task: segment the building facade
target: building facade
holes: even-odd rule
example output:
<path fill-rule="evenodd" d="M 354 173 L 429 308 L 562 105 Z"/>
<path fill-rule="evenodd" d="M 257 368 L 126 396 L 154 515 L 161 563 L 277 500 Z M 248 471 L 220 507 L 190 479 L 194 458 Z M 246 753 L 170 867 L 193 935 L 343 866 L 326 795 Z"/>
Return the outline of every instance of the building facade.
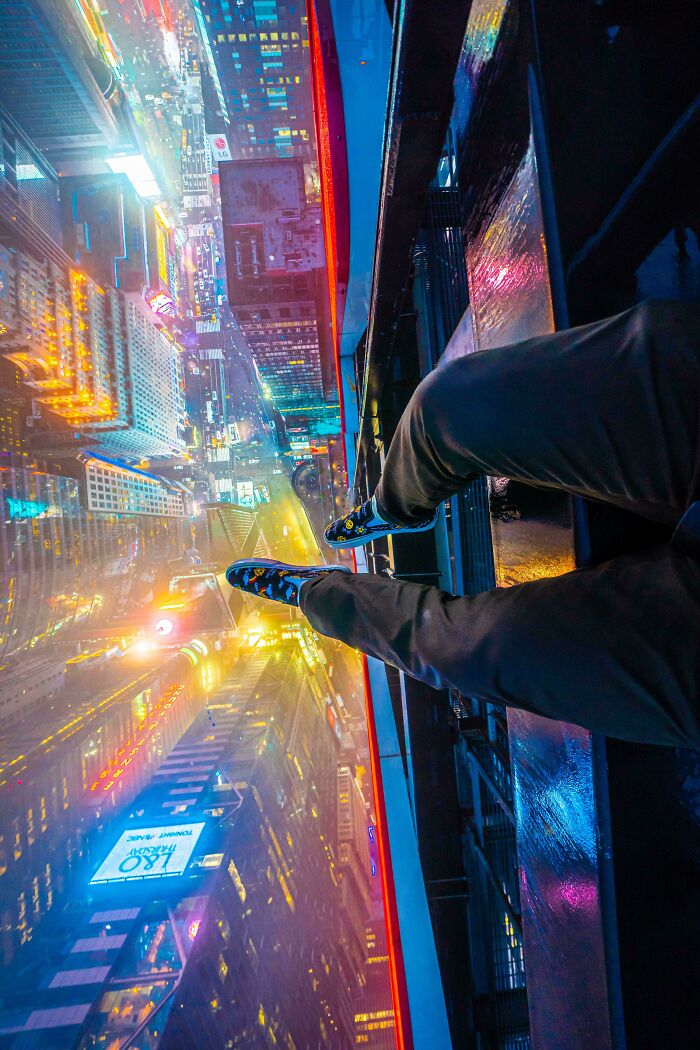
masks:
<path fill-rule="evenodd" d="M 356 496 L 371 496 L 400 416 L 419 381 L 446 361 L 612 315 L 650 297 L 698 297 L 697 199 L 692 189 L 698 143 L 692 52 L 698 46 L 698 15 L 685 3 L 663 13 L 648 5 L 569 5 L 510 2 L 403 6 L 395 19 L 379 196 L 377 243 L 368 265 L 372 285 L 354 267 L 362 237 L 351 232 L 350 302 L 362 301 L 369 324 L 354 353 L 346 412 L 346 445 Z M 378 743 L 382 773 L 391 779 L 393 753 L 401 751 L 408 803 L 391 780 L 383 799 L 392 855 L 403 863 L 395 885 L 400 943 L 397 1026 L 408 1005 L 410 1035 L 417 1046 L 473 1045 L 522 1050 L 532 1046 L 692 1046 L 692 995 L 684 975 L 694 965 L 683 930 L 697 909 L 679 880 L 672 908 L 666 905 L 665 886 L 679 868 L 697 870 L 698 806 L 684 779 L 697 760 L 666 749 L 640 748 L 451 691 L 435 691 L 370 663 L 371 696 L 382 737 L 396 727 L 395 750 Z M 668 540 L 643 521 L 501 480 L 480 478 L 443 505 L 433 538 L 399 536 L 371 548 L 367 567 L 465 596 L 566 571 Z M 316 0 L 315 9 L 327 42 L 329 18 L 336 26 L 351 188 L 360 153 L 351 146 L 365 129 L 355 51 L 348 44 L 347 4 Z M 429 962 L 414 906 L 401 917 L 411 844 L 416 844 L 450 1028 L 437 1034 L 439 989 L 429 1011 L 422 996 Z M 647 960 L 659 950 L 673 964 L 654 974 Z"/>
<path fill-rule="evenodd" d="M 313 115 L 308 72 L 308 38 L 305 6 L 300 3 L 281 4 L 274 0 L 248 0 L 232 7 L 218 0 L 196 0 L 194 6 L 204 38 L 209 43 L 230 123 L 229 134 L 234 159 L 299 157 L 308 165 L 314 161 Z"/>
<path fill-rule="evenodd" d="M 110 514 L 142 514 L 169 517 L 185 517 L 192 513 L 192 504 L 190 492 L 181 485 L 166 481 L 162 478 L 134 468 L 127 468 L 119 462 L 100 456 L 93 455 L 85 458 L 85 482 L 87 507 L 89 511 Z"/>
<path fill-rule="evenodd" d="M 300 160 L 270 160 L 266 161 L 236 161 L 220 165 L 220 175 L 225 252 L 230 306 L 255 359 L 263 384 L 263 390 L 283 416 L 289 417 L 289 425 L 297 425 L 308 431 L 314 418 L 328 422 L 327 416 L 337 411 L 337 396 L 328 384 L 328 366 L 332 367 L 332 348 L 329 341 L 327 290 L 324 281 L 320 206 L 307 202 Z"/>
<path fill-rule="evenodd" d="M 61 265 L 66 258 L 62 250 L 62 225 L 59 198 L 59 179 L 57 173 L 46 157 L 15 121 L 8 110 L 0 105 L 0 121 L 2 149 L 2 167 L 0 171 L 0 229 L 2 233 L 2 244 L 6 247 L 10 244 L 34 252 L 38 250 Z"/>
<path fill-rule="evenodd" d="M 120 822 L 103 838 L 100 858 L 94 851 L 77 872 L 61 911 L 41 931 L 43 951 L 23 946 L 26 990 L 0 1018 L 0 1045 L 9 1050 L 32 1030 L 58 1047 L 87 1046 L 146 1031 L 151 1047 L 289 1047 L 316 1046 L 344 1050 L 355 1043 L 355 1013 L 361 1009 L 365 959 L 355 960 L 337 933 L 343 910 L 338 874 L 337 813 L 337 740 L 326 718 L 321 679 L 309 672 L 315 664 L 293 633 L 286 643 L 244 654 L 234 676 L 208 699 L 207 707 L 162 761 Z M 156 835 L 195 839 L 180 862 L 177 844 L 159 848 L 174 877 L 141 879 L 136 868 L 163 863 L 157 859 L 143 862 L 141 846 L 120 854 L 120 844 L 131 829 L 138 842 Z M 351 932 L 364 945 L 365 921 Z"/>
<path fill-rule="evenodd" d="M 0 90 L 5 108 L 53 163 L 65 172 L 86 166 L 100 171 L 105 151 L 134 147 L 134 140 L 115 75 L 115 59 L 95 33 L 90 31 L 79 8 L 62 0 L 55 2 L 24 0 L 20 3 L 3 6 L 0 16 Z"/>
<path fill-rule="evenodd" d="M 189 524 L 183 518 L 88 509 L 86 493 L 80 479 L 40 470 L 29 456 L 11 455 L 5 457 L 0 494 L 0 544 L 2 551 L 2 605 L 0 609 L 0 643 L 5 664 L 20 664 L 26 651 L 48 650 L 72 631 L 99 622 L 106 607 L 114 614 L 124 613 L 132 601 L 140 602 L 151 584 L 149 575 L 162 575 L 168 562 L 178 557 L 191 543 Z M 84 473 L 78 463 L 75 474 Z"/>
<path fill-rule="evenodd" d="M 104 664 L 101 669 L 102 685 L 94 688 L 94 670 L 45 656 L 55 693 L 51 699 L 46 681 L 33 697 L 34 717 L 19 718 L 17 709 L 0 730 L 0 792 L 2 796 L 0 875 L 2 886 L 2 968 L 15 964 L 19 950 L 41 934 L 42 923 L 57 904 L 62 905 L 72 876 L 100 850 L 105 830 L 118 812 L 138 794 L 200 709 L 203 691 L 186 657 L 178 656 L 146 674 L 143 681 L 129 688 L 120 687 Z M 62 673 L 66 681 L 62 692 L 53 680 Z M 32 696 L 25 696 L 24 715 L 32 708 Z M 36 703 L 41 703 L 42 719 L 36 720 Z"/>
<path fill-rule="evenodd" d="M 63 442 L 98 442 L 106 449 L 139 459 L 177 456 L 183 453 L 184 400 L 179 349 L 172 336 L 139 295 L 103 287 L 80 270 L 62 268 L 47 258 L 42 259 L 16 248 L 2 254 L 3 294 L 0 298 L 0 356 L 22 376 L 22 388 L 37 408 L 39 421 L 43 412 L 63 422 Z M 41 447 L 43 426 L 36 426 L 36 447 Z"/>
<path fill-rule="evenodd" d="M 103 287 L 119 288 L 126 292 L 142 293 L 151 286 L 147 232 L 147 216 L 153 208 L 140 198 L 126 175 L 108 174 L 103 176 L 87 175 L 61 178 L 60 187 L 64 224 L 64 245 L 78 269 L 83 271 Z"/>

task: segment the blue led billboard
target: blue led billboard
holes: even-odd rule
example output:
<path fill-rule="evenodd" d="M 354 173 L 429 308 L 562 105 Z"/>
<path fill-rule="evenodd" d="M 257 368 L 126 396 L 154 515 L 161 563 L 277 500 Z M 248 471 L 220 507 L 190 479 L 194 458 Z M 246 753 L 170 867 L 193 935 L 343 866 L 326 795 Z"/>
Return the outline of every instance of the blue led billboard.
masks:
<path fill-rule="evenodd" d="M 108 854 L 90 881 L 90 885 L 141 880 L 149 878 L 181 875 L 185 870 L 204 826 L 204 822 L 147 828 L 136 828 L 125 831 Z"/>

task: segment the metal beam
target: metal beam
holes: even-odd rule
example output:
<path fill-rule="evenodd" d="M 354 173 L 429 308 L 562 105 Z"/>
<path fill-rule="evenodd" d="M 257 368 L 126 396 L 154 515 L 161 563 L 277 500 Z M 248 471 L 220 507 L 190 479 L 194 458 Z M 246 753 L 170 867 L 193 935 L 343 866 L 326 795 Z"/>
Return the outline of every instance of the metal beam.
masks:
<path fill-rule="evenodd" d="M 362 461 L 377 432 L 379 402 L 410 273 L 411 250 L 422 219 L 429 186 L 436 173 L 451 114 L 453 102 L 453 83 L 471 6 L 470 0 L 401 0 L 394 5 L 392 69 L 384 141 L 383 169 L 361 404 L 358 457 L 354 484 L 358 483 Z"/>

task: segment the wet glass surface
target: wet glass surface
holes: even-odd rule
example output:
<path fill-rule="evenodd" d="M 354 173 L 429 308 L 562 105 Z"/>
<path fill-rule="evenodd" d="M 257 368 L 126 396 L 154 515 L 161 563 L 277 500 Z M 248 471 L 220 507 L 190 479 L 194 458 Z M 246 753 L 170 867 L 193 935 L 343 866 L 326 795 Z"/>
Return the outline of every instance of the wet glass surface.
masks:
<path fill-rule="evenodd" d="M 475 344 L 481 350 L 523 341 L 553 330 L 553 315 L 534 149 L 532 141 L 493 219 L 468 246 L 467 259 Z M 504 479 L 491 479 L 490 488 L 497 582 L 502 586 L 562 573 L 574 567 L 570 511 L 567 497 L 510 484 Z M 493 406 L 496 416 L 500 406 Z"/>
<path fill-rule="evenodd" d="M 585 730 L 510 708 L 507 716 L 513 773 L 525 954 L 533 1045 L 610 1047 L 600 892 L 600 878 L 591 734 Z M 481 350 L 525 340 L 553 330 L 552 304 L 534 147 L 531 142 L 510 184 L 505 188 L 492 219 L 468 246 L 467 258 L 475 342 Z M 508 586 L 563 573 L 575 568 L 572 525 L 568 498 L 490 478 L 490 497 L 497 585 Z M 563 984 L 576 985 L 576 993 L 558 1000 L 556 994 L 545 994 Z"/>

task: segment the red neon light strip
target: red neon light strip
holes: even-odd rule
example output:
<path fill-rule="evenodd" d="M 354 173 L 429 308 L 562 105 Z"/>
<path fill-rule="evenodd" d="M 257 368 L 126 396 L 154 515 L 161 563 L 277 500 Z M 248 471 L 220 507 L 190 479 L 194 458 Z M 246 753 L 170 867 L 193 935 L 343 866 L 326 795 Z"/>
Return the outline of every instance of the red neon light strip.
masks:
<path fill-rule="evenodd" d="M 90 791 L 94 792 L 100 788 L 106 793 L 114 786 L 115 781 L 123 775 L 126 769 L 137 755 L 144 743 L 150 741 L 152 734 L 157 728 L 184 688 L 183 684 L 171 686 L 148 714 L 136 728 L 133 735 L 123 747 L 118 750 L 115 756 L 90 787 Z M 145 734 L 138 738 L 141 733 Z"/>
<path fill-rule="evenodd" d="M 349 264 L 349 210 L 342 96 L 333 36 L 325 29 L 326 50 L 332 49 L 336 62 L 325 61 L 314 0 L 307 0 L 307 7 L 314 116 L 319 163 L 324 236 L 334 359 L 342 425 L 344 431 L 344 407 L 343 386 L 340 365 L 340 342 Z M 330 113 L 326 79 L 334 76 L 334 82 L 330 87 L 333 93 L 335 105 Z M 323 0 L 316 0 L 323 4 L 323 14 L 328 24 L 332 24 L 329 10 Z M 340 286 L 344 289 L 339 297 Z M 334 133 L 331 137 L 331 123 Z"/>
<path fill-rule="evenodd" d="M 376 824 L 385 922 L 387 938 L 391 991 L 396 1023 L 397 1050 L 413 1050 L 413 1045 L 405 970 L 401 945 L 399 920 L 396 902 L 394 878 L 385 808 L 381 768 L 372 703 L 372 695 L 367 658 L 363 654 L 362 659 L 366 704 L 366 716 L 369 742 L 370 762 L 374 798 L 376 809 Z"/>
<path fill-rule="evenodd" d="M 324 50 L 332 50 L 335 56 L 335 42 L 329 28 L 324 26 L 324 42 L 329 48 L 322 49 L 315 3 L 320 3 L 325 21 L 332 27 L 330 11 L 325 0 L 307 0 L 307 8 L 315 124 L 321 182 L 322 207 L 335 367 L 341 415 L 341 429 L 345 433 L 344 395 L 340 361 L 341 319 L 338 298 L 339 281 L 347 286 L 349 263 L 349 224 L 347 170 L 341 88 L 337 70 L 337 55 L 332 70 L 324 60 Z M 384 799 L 382 777 L 367 660 L 362 656 L 371 775 L 377 818 L 376 822 L 382 891 L 387 939 L 390 982 L 396 1027 L 397 1050 L 414 1050 L 407 989 Z M 335 112 L 329 116 L 326 76 L 338 78 L 330 87 L 335 90 Z M 343 143 L 342 154 L 331 139 L 330 120 Z M 347 471 L 347 452 L 343 440 L 342 449 L 344 463 Z"/>
<path fill-rule="evenodd" d="M 311 56 L 313 73 L 314 104 L 314 112 L 322 187 L 321 197 L 322 203 L 332 326 L 333 330 L 334 347 L 337 343 L 337 271 L 336 267 L 337 253 L 334 191 L 328 120 L 328 111 L 323 72 L 323 61 L 314 2 L 308 1 L 308 18 Z"/>

